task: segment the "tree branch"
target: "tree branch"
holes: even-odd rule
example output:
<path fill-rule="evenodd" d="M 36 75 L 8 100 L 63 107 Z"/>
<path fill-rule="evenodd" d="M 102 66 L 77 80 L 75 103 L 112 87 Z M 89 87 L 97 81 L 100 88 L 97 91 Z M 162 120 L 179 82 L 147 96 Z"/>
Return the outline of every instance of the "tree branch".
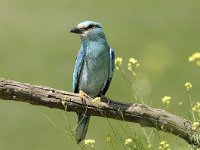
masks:
<path fill-rule="evenodd" d="M 197 131 L 192 130 L 192 122 L 181 117 L 172 114 L 164 110 L 152 108 L 143 104 L 127 104 L 114 101 L 109 99 L 110 98 L 103 97 L 100 101 L 96 101 L 91 98 L 86 96 L 82 99 L 79 94 L 72 93 L 43 86 L 31 85 L 27 83 L 22 83 L 14 81 L 3 79 L 5 78 L 0 78 L 0 98 L 4 100 L 8 100 L 19 101 L 29 103 L 34 105 L 38 105 L 45 106 L 51 108 L 55 108 L 63 110 L 76 112 L 83 113 L 94 116 L 104 117 L 132 122 L 139 123 L 143 127 L 153 127 L 159 130 L 171 133 L 178 136 L 182 138 L 190 144 L 197 145 L 195 146 L 200 146 L 200 142 L 197 137 L 198 134 Z"/>

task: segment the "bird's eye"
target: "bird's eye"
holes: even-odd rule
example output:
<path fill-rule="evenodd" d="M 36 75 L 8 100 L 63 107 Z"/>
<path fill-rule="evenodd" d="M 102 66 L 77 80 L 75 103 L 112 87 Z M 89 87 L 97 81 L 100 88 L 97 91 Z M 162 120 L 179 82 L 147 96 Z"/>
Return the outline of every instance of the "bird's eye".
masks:
<path fill-rule="evenodd" d="M 97 25 L 92 24 L 83 29 L 85 30 L 89 30 L 93 28 L 101 28 L 101 27 Z"/>
<path fill-rule="evenodd" d="M 85 30 L 86 30 L 86 31 L 96 27 L 96 26 L 92 24 L 83 29 Z"/>
<path fill-rule="evenodd" d="M 88 29 L 96 27 L 94 26 L 96 25 L 92 25 L 92 24 L 88 26 Z"/>

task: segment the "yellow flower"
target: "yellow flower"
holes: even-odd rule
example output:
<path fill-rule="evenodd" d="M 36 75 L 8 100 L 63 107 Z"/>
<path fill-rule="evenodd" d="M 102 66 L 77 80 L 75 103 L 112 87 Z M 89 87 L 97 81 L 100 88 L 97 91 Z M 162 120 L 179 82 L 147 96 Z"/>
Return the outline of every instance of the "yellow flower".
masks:
<path fill-rule="evenodd" d="M 137 60 L 133 58 L 129 58 L 128 66 L 128 70 L 131 71 L 134 76 L 136 76 L 136 74 L 133 70 L 136 68 L 140 66 L 140 65 Z"/>
<path fill-rule="evenodd" d="M 130 144 L 132 141 L 132 139 L 128 138 L 130 139 L 126 139 L 124 142 L 125 145 Z"/>
<path fill-rule="evenodd" d="M 135 59 L 133 58 L 130 58 L 129 61 L 130 63 L 135 64 L 139 62 Z"/>
<path fill-rule="evenodd" d="M 169 143 L 168 145 L 167 141 L 161 141 L 159 145 L 159 149 L 162 150 L 170 150 Z"/>
<path fill-rule="evenodd" d="M 187 82 L 183 85 L 185 86 L 187 91 L 190 91 L 192 87 L 192 86 L 191 82 Z"/>
<path fill-rule="evenodd" d="M 195 113 L 196 112 L 200 113 L 200 102 L 197 102 L 195 106 L 192 107 L 192 109 Z"/>
<path fill-rule="evenodd" d="M 91 139 L 87 139 L 84 141 L 85 145 L 90 145 L 91 148 L 94 148 L 95 140 Z"/>
<path fill-rule="evenodd" d="M 200 66 L 200 52 L 196 52 L 192 54 L 193 55 L 189 57 L 188 60 L 190 62 L 196 62 L 196 65 L 199 66 Z"/>
<path fill-rule="evenodd" d="M 200 59 L 200 52 L 196 52 L 192 54 L 193 55 L 189 57 L 188 60 L 190 62 L 197 61 L 195 60 Z"/>
<path fill-rule="evenodd" d="M 122 63 L 122 61 L 123 59 L 121 57 L 117 57 L 116 59 L 115 57 L 115 67 L 118 71 L 120 67 Z"/>
<path fill-rule="evenodd" d="M 130 63 L 128 63 L 128 70 L 132 71 L 132 64 Z"/>
<path fill-rule="evenodd" d="M 193 122 L 192 125 L 192 130 L 196 130 L 200 125 L 199 122 Z"/>
<path fill-rule="evenodd" d="M 148 144 L 147 148 L 148 146 L 148 149 L 151 149 L 152 148 L 152 144 Z"/>
<path fill-rule="evenodd" d="M 165 104 L 169 105 L 171 100 L 171 97 L 169 96 L 164 96 L 162 99 L 162 103 Z"/>

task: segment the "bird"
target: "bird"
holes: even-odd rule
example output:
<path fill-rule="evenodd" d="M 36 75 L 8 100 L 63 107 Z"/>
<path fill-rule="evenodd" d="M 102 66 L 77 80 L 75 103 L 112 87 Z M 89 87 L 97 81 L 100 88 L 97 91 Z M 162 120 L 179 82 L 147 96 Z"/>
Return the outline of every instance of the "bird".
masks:
<path fill-rule="evenodd" d="M 75 61 L 74 67 L 73 78 L 73 92 L 78 93 L 83 92 L 92 98 L 100 97 L 105 95 L 107 91 L 112 80 L 115 66 L 115 58 L 114 49 L 110 48 L 105 36 L 102 26 L 100 23 L 93 21 L 85 21 L 80 23 L 69 31 L 71 32 L 80 35 L 81 42 L 81 46 Z M 85 139 L 87 132 L 90 119 L 90 116 L 81 113 L 77 113 L 78 117 L 78 120 L 76 128 L 75 138 L 78 144 Z"/>

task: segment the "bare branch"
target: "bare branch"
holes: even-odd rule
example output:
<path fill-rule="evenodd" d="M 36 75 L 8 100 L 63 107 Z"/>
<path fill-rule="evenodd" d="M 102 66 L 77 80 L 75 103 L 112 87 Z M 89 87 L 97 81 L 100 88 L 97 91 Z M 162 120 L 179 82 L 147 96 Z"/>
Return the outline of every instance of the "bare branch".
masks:
<path fill-rule="evenodd" d="M 199 136 L 196 131 L 192 130 L 192 122 L 181 117 L 172 114 L 164 110 L 152 108 L 148 106 L 141 104 L 127 104 L 111 100 L 105 97 L 101 98 L 101 101 L 95 101 L 91 98 L 86 96 L 82 99 L 79 94 L 72 93 L 43 86 L 31 85 L 27 83 L 22 83 L 14 81 L 3 79 L 5 78 L 0 78 L 0 98 L 4 100 L 11 100 L 24 102 L 29 103 L 35 105 L 45 106 L 50 108 L 54 108 L 81 113 L 85 113 L 89 115 L 109 118 L 138 123 L 143 127 L 153 127 L 159 130 L 171 133 L 178 136 L 182 138 L 190 144 L 197 145 L 195 146 L 200 146 L 200 143 L 197 137 L 197 135 Z"/>

